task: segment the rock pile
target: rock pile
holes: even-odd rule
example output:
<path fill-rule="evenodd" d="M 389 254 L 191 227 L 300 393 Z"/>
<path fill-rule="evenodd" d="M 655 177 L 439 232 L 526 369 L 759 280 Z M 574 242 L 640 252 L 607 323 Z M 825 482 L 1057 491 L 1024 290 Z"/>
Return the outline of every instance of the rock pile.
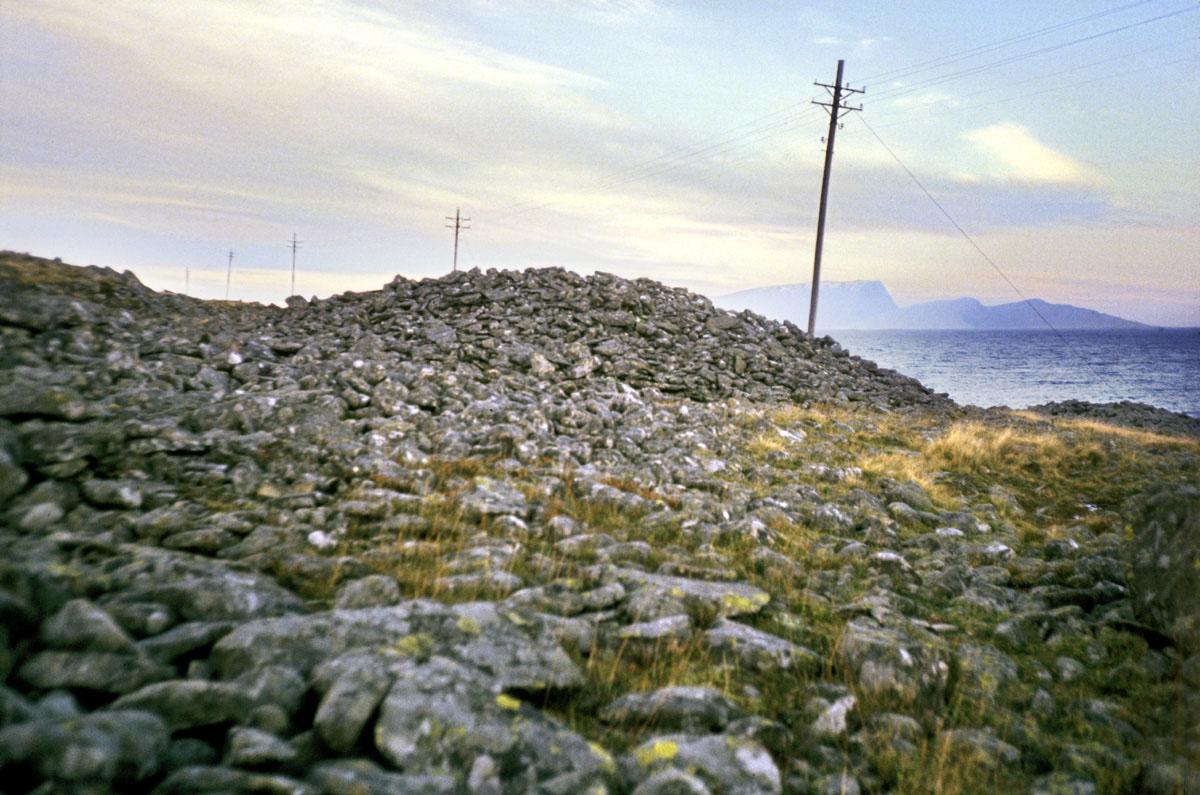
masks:
<path fill-rule="evenodd" d="M 1039 792 L 1095 792 L 1097 786 L 1194 787 L 1185 759 L 1200 728 L 1156 747 L 1163 728 L 1134 714 L 1092 670 L 1122 663 L 1121 682 L 1147 683 L 1161 699 L 1182 659 L 1162 632 L 1140 621 L 1129 598 L 1118 526 L 1082 523 L 1030 541 L 1020 528 L 1043 520 L 1023 496 L 970 484 L 953 505 L 912 480 L 864 477 L 857 445 L 888 418 L 908 418 L 928 434 L 963 411 L 909 379 L 848 355 L 829 340 L 810 342 L 793 326 L 716 310 L 705 299 L 654 283 L 556 271 L 469 273 L 281 307 L 205 302 L 147 290 L 132 276 L 3 254 L 0 264 L 0 761 L 6 788 L 54 791 L 368 793 L 663 793 L 854 792 L 892 787 L 940 753 L 1002 782 L 1035 782 Z"/>

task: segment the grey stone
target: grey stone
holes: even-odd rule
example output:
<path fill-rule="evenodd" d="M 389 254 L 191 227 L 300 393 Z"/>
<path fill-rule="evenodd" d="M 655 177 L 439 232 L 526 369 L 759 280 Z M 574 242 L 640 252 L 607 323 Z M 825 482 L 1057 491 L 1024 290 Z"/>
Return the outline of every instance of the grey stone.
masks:
<path fill-rule="evenodd" d="M 253 728 L 235 727 L 229 734 L 229 746 L 226 758 L 227 763 L 233 766 L 253 768 L 285 766 L 296 761 L 298 755 L 296 750 L 292 745 L 270 733 Z"/>
<path fill-rule="evenodd" d="M 862 790 L 857 778 L 852 774 L 845 772 L 838 772 L 824 776 L 816 782 L 814 792 L 818 795 L 860 795 Z"/>
<path fill-rule="evenodd" d="M 1191 652 L 1200 651 L 1200 486 L 1189 485 L 1163 489 L 1131 501 L 1125 510 L 1134 529 L 1133 543 L 1129 545 L 1131 561 L 1130 584 L 1136 613 L 1143 620 L 1172 637 Z"/>
<path fill-rule="evenodd" d="M 991 645 L 961 644 L 957 649 L 960 687 L 969 692 L 989 697 L 994 696 L 1005 683 L 1017 680 L 1019 673 L 1018 666 L 1011 658 Z"/>
<path fill-rule="evenodd" d="M 474 489 L 459 498 L 459 506 L 467 518 L 481 519 L 487 517 L 509 516 L 526 517 L 529 509 L 525 495 L 519 490 L 504 482 L 487 478 L 479 478 Z"/>
<path fill-rule="evenodd" d="M 543 625 L 484 602 L 447 606 L 427 601 L 414 601 L 388 608 L 346 610 L 255 621 L 244 624 L 217 643 L 211 657 L 218 670 L 227 677 L 272 664 L 285 664 L 305 673 L 323 661 L 353 650 L 371 649 L 398 656 L 440 653 L 466 662 L 495 676 L 503 687 L 542 688 L 569 688 L 582 683 L 582 675 Z"/>
<path fill-rule="evenodd" d="M 720 692 L 710 688 L 676 686 L 643 693 L 630 693 L 604 707 L 599 714 L 600 720 L 622 726 L 653 727 L 663 730 L 675 730 L 689 732 L 722 730 L 732 721 L 744 714 L 737 706 Z"/>
<path fill-rule="evenodd" d="M 583 739 L 534 710 L 524 707 L 519 699 L 497 692 L 491 680 L 476 670 L 446 658 L 434 657 L 423 663 L 406 662 L 383 701 L 374 733 L 376 747 L 384 758 L 406 772 L 428 773 L 445 765 L 465 771 L 481 755 L 522 760 L 515 768 L 525 777 L 526 789 L 533 789 L 539 781 L 576 773 L 582 789 L 603 781 L 610 773 L 611 759 L 597 751 Z"/>
<path fill-rule="evenodd" d="M 207 743 L 196 738 L 183 737 L 171 741 L 168 747 L 163 764 L 164 769 L 169 772 L 188 766 L 207 765 L 215 764 L 220 755 Z"/>
<path fill-rule="evenodd" d="M 752 741 L 724 735 L 696 736 L 681 734 L 655 736 L 635 748 L 632 754 L 642 777 L 648 777 L 661 770 L 671 768 L 684 771 L 700 779 L 710 790 L 731 795 L 745 795 L 782 792 L 782 782 L 778 768 L 766 750 Z"/>
<path fill-rule="evenodd" d="M 820 714 L 817 720 L 813 723 L 811 729 L 814 735 L 821 736 L 837 736 L 846 734 L 848 729 L 848 714 L 855 708 L 856 700 L 852 694 L 838 699 Z"/>
<path fill-rule="evenodd" d="M 940 641 L 915 627 L 905 631 L 860 618 L 852 621 L 847 625 L 835 652 L 837 663 L 853 675 L 858 685 L 864 692 L 873 696 L 892 696 L 904 703 L 932 705 L 940 700 L 948 684 L 950 670 Z"/>
<path fill-rule="evenodd" d="M 320 790 L 297 779 L 277 773 L 246 771 L 214 765 L 192 765 L 175 770 L 153 790 L 158 795 L 193 795 L 197 793 L 267 793 L 274 795 L 321 795 Z"/>
<path fill-rule="evenodd" d="M 0 729 L 0 760 L 8 764 L 32 766 L 45 780 L 84 785 L 94 785 L 118 781 L 136 782 L 145 780 L 158 772 L 167 751 L 168 741 L 167 727 L 159 717 L 140 711 L 118 710 L 83 715 L 66 721 L 56 720 L 26 722 Z"/>
<path fill-rule="evenodd" d="M 45 651 L 33 655 L 20 667 L 19 676 L 25 682 L 38 689 L 72 688 L 115 694 L 129 693 L 151 682 L 167 679 L 174 675 L 173 670 L 138 654 L 82 651 Z"/>
<path fill-rule="evenodd" d="M 815 652 L 779 637 L 734 621 L 722 619 L 704 634 L 703 643 L 716 659 L 755 671 L 764 672 L 796 669 L 813 672 L 820 664 L 820 658 Z"/>
<path fill-rule="evenodd" d="M 200 621 L 181 624 L 161 633 L 138 642 L 138 648 L 149 657 L 160 662 L 172 662 L 179 658 L 208 648 L 231 631 L 237 625 L 233 622 L 206 622 Z"/>
<path fill-rule="evenodd" d="M 317 679 L 332 678 L 332 682 L 323 695 L 314 718 L 314 728 L 323 741 L 336 752 L 344 753 L 353 748 L 392 683 L 392 677 L 383 661 L 371 656 L 351 656 L 331 661 L 326 672 L 318 671 L 313 677 Z"/>
<path fill-rule="evenodd" d="M 391 606 L 401 601 L 401 593 L 394 577 L 383 575 L 371 575 L 346 583 L 338 589 L 335 599 L 335 606 L 340 609 L 352 609 Z"/>
<path fill-rule="evenodd" d="M 106 480 L 93 478 L 83 481 L 81 485 L 82 492 L 88 501 L 98 506 L 125 509 L 133 509 L 141 507 L 144 500 L 143 484 L 137 481 L 123 480 Z"/>
<path fill-rule="evenodd" d="M 631 641 L 664 643 L 687 640 L 693 633 L 692 623 L 688 615 L 673 615 L 646 622 L 639 622 L 626 625 L 619 630 L 618 637 L 622 640 Z"/>
<path fill-rule="evenodd" d="M 702 779 L 685 771 L 674 768 L 663 768 L 655 772 L 640 783 L 633 791 L 633 795 L 711 795 L 712 792 Z"/>
<path fill-rule="evenodd" d="M 137 652 L 133 641 L 107 613 L 86 599 L 77 599 L 69 602 L 42 625 L 41 632 L 42 641 L 51 648 L 63 650 L 88 650 L 131 653 Z"/>
<path fill-rule="evenodd" d="M 733 617 L 757 613 L 770 602 L 770 595 L 765 591 L 747 583 L 735 582 L 715 582 L 647 573 L 633 569 L 621 568 L 614 573 L 626 586 L 650 590 L 667 597 L 678 599 L 684 602 L 695 601 L 708 605 L 720 616 Z"/>
<path fill-rule="evenodd" d="M 233 683 L 192 680 L 172 680 L 150 685 L 121 697 L 112 705 L 117 709 L 136 709 L 154 713 L 162 717 L 172 731 L 225 723 L 235 723 L 245 718 L 261 702 L 248 686 Z"/>

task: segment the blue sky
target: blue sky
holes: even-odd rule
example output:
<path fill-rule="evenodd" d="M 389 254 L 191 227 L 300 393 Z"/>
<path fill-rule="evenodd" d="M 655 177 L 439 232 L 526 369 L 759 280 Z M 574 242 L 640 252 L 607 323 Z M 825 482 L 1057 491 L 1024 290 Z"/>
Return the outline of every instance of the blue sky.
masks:
<path fill-rule="evenodd" d="M 153 287 L 181 290 L 189 268 L 193 294 L 217 298 L 224 293 L 224 251 L 235 249 L 233 297 L 279 301 L 287 292 L 290 255 L 284 244 L 295 230 L 302 241 L 298 291 L 319 294 L 377 287 L 398 273 L 417 278 L 446 271 L 451 243 L 442 218 L 459 206 L 473 219 L 459 255 L 465 267 L 561 266 L 656 278 L 715 295 L 751 286 L 806 281 L 810 274 L 825 116 L 808 104 L 844 57 L 848 83 L 863 86 L 864 118 L 1025 293 L 1157 323 L 1200 325 L 1200 142 L 1200 3 L 1163 0 L 1137 2 L 679 3 L 662 0 L 466 0 L 458 3 L 248 0 L 180 2 L 43 0 L 0 7 L 0 246 L 132 270 Z M 968 245 L 863 126 L 851 116 L 837 138 L 824 272 L 827 279 L 883 279 L 901 303 L 969 294 L 993 303 L 1015 300 L 1011 287 Z"/>

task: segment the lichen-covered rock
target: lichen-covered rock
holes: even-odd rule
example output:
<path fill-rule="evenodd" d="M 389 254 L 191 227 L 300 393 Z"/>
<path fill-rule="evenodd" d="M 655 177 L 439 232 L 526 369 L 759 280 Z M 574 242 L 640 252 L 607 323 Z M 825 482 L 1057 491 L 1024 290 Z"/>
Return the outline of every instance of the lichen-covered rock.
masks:
<path fill-rule="evenodd" d="M 90 651 L 44 651 L 33 656 L 20 667 L 19 676 L 27 684 L 40 689 L 73 688 L 115 694 L 129 693 L 149 683 L 169 678 L 174 674 L 172 670 L 139 654 Z"/>
<path fill-rule="evenodd" d="M 131 783 L 144 781 L 157 773 L 163 761 L 168 745 L 168 728 L 161 719 L 153 713 L 131 710 L 114 710 L 94 713 L 67 720 L 45 720 L 20 723 L 0 729 L 0 766 L 19 781 L 22 776 L 32 775 L 35 780 L 53 781 L 65 786 L 100 786 L 117 782 Z"/>
<path fill-rule="evenodd" d="M 744 713 L 723 694 L 710 688 L 676 686 L 643 693 L 630 693 L 604 707 L 599 714 L 600 719 L 608 723 L 631 727 L 653 727 L 661 730 L 698 731 L 718 731 L 724 729 L 730 722 Z"/>
<path fill-rule="evenodd" d="M 1169 635 L 1192 652 L 1200 652 L 1200 486 L 1185 486 L 1173 489 L 1165 489 L 1132 501 L 1126 511 L 1132 530 L 1130 585 L 1133 591 L 1135 612 L 1144 620 Z"/>
<path fill-rule="evenodd" d="M 335 598 L 335 606 L 339 609 L 355 609 L 391 606 L 401 601 L 401 592 L 394 578 L 383 575 L 371 575 L 357 580 L 353 580 L 339 588 Z"/>
<path fill-rule="evenodd" d="M 806 671 L 815 670 L 821 663 L 821 658 L 813 651 L 771 634 L 734 621 L 722 619 L 704 633 L 703 642 L 716 660 L 762 672 L 799 668 Z"/>
<path fill-rule="evenodd" d="M 523 705 L 520 699 L 501 692 L 494 680 L 461 663 L 435 656 L 424 662 L 407 661 L 396 668 L 393 685 L 383 700 L 374 730 L 374 743 L 382 756 L 403 771 L 427 773 L 446 768 L 466 771 L 477 757 L 484 754 L 502 761 L 500 767 L 520 777 L 507 785 L 518 791 L 534 790 L 543 782 L 569 776 L 578 792 L 603 782 L 614 771 L 611 758 L 551 719 Z"/>
<path fill-rule="evenodd" d="M 261 620 L 244 624 L 217 643 L 211 656 L 219 672 L 227 678 L 271 664 L 284 664 L 306 673 L 320 663 L 350 651 L 369 649 L 382 655 L 419 657 L 439 654 L 458 659 L 494 677 L 500 687 L 534 689 L 575 687 L 583 681 L 579 669 L 565 654 L 548 628 L 536 619 L 500 609 L 494 604 L 483 602 L 446 606 L 430 601 L 412 601 L 388 608 L 345 610 Z"/>
<path fill-rule="evenodd" d="M 863 693 L 873 697 L 894 698 L 902 703 L 930 707 L 938 705 L 946 691 L 950 670 L 941 641 L 926 631 L 913 627 L 902 629 L 884 626 L 865 618 L 858 618 L 847 625 L 835 651 L 838 664 L 850 673 Z"/>
<path fill-rule="evenodd" d="M 108 614 L 86 599 L 75 599 L 63 606 L 61 610 L 43 624 L 41 631 L 42 640 L 51 648 L 63 650 L 87 650 L 132 653 L 136 652 L 133 641 L 128 635 Z"/>
<path fill-rule="evenodd" d="M 781 774 L 767 750 L 752 741 L 728 735 L 695 736 L 684 734 L 653 736 L 633 750 L 632 755 L 639 780 L 645 780 L 665 769 L 674 769 L 686 772 L 702 781 L 711 791 L 740 795 L 782 792 Z"/>
<path fill-rule="evenodd" d="M 619 569 L 615 574 L 627 586 L 651 591 L 660 596 L 676 599 L 683 603 L 694 602 L 710 607 L 717 615 L 731 617 L 756 614 L 770 602 L 770 594 L 757 587 L 747 583 L 731 582 L 716 582 L 648 573 L 632 569 Z"/>
<path fill-rule="evenodd" d="M 351 654 L 326 662 L 313 674 L 316 681 L 329 680 L 314 719 L 314 728 L 323 741 L 335 751 L 347 752 L 354 746 L 392 683 L 392 675 L 386 662 L 375 655 L 365 654 Z"/>

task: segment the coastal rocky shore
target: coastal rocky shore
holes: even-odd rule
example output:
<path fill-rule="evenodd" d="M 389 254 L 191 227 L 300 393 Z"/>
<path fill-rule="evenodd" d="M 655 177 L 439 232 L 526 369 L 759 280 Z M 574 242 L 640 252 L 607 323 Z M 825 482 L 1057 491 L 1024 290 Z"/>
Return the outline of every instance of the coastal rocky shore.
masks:
<path fill-rule="evenodd" d="M 715 309 L 706 298 L 649 281 L 553 270 L 468 272 L 279 307 L 193 299 L 147 289 L 131 274 L 5 253 L 0 255 L 0 783 L 4 792 L 506 793 L 873 793 L 877 792 L 1198 793 L 1200 781 L 1200 422 L 1141 405 L 1056 404 L 1024 411 L 970 409 L 789 325 Z"/>

